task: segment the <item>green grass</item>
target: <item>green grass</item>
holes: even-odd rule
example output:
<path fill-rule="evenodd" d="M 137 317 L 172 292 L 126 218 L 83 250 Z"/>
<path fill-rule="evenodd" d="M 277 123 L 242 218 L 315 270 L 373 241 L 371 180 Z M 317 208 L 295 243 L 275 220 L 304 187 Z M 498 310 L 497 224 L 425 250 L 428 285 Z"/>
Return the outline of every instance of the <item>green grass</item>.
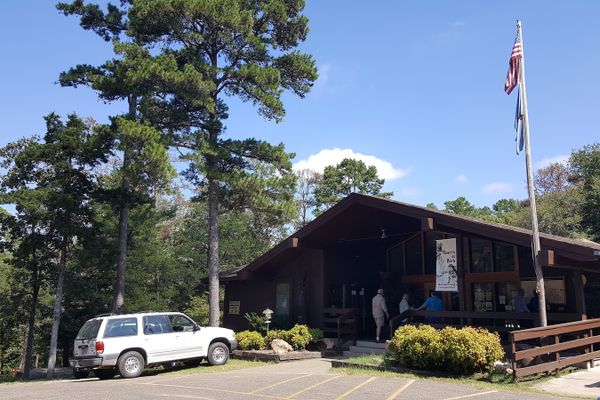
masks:
<path fill-rule="evenodd" d="M 468 376 L 458 377 L 433 376 L 389 371 L 379 371 L 367 368 L 370 366 L 382 366 L 386 365 L 386 361 L 383 356 L 371 355 L 365 355 L 367 356 L 355 357 L 344 360 L 364 365 L 365 369 L 358 366 L 354 367 L 332 368 L 331 372 L 352 375 L 363 375 L 383 377 L 399 377 L 408 379 L 423 380 L 430 380 L 448 383 L 465 384 L 483 390 L 490 390 L 520 392 L 538 393 L 549 394 L 532 387 L 537 384 L 553 378 L 550 376 L 533 376 L 519 379 L 516 383 L 512 381 L 512 376 L 508 376 L 503 374 L 487 374 L 481 373 Z M 561 372 L 561 375 L 567 374 L 576 371 L 576 368 L 567 368 Z M 562 394 L 561 397 L 569 397 Z M 580 398 L 574 396 L 568 398 Z"/>

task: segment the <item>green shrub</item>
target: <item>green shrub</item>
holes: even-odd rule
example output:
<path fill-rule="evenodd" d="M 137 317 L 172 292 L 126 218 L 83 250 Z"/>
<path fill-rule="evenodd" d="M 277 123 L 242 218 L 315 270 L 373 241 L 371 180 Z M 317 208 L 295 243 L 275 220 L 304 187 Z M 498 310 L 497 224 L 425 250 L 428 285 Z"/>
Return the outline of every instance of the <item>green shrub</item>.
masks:
<path fill-rule="evenodd" d="M 397 329 L 389 345 L 391 353 L 391 358 L 404 367 L 432 370 L 441 370 L 461 374 L 469 374 L 490 369 L 495 361 L 500 360 L 504 357 L 504 352 L 500 344 L 500 340 L 497 334 L 481 329 L 466 327 L 459 329 L 447 327 L 440 331 L 428 325 L 422 325 L 418 327 L 407 325 Z"/>
<path fill-rule="evenodd" d="M 440 369 L 443 365 L 443 359 L 444 351 L 442 339 L 438 330 L 428 325 L 422 325 L 418 327 L 411 325 L 405 325 L 396 330 L 389 346 L 393 356 L 402 366 L 413 368 L 430 370 L 435 369 Z"/>
<path fill-rule="evenodd" d="M 279 330 L 275 329 L 269 331 L 265 338 L 267 347 L 270 347 L 271 342 L 275 339 L 280 339 L 285 341 L 291 345 L 296 350 L 305 349 L 308 344 L 314 341 L 311 331 L 306 325 L 297 324 L 288 330 Z M 315 333 L 322 336 L 322 331 L 316 329 Z"/>
<path fill-rule="evenodd" d="M 265 340 L 263 336 L 259 332 L 255 331 L 249 331 L 247 330 L 236 333 L 235 336 L 238 342 L 238 345 L 241 350 L 259 350 L 265 348 Z"/>
<path fill-rule="evenodd" d="M 244 317 L 248 322 L 251 328 L 255 331 L 257 331 L 264 335 L 265 333 L 266 335 L 266 322 L 267 320 L 265 316 L 252 312 L 253 313 L 248 313 L 244 314 Z"/>
<path fill-rule="evenodd" d="M 265 338 L 266 345 L 269 349 L 270 348 L 271 342 L 276 339 L 281 339 L 286 341 L 287 343 L 288 339 L 287 331 L 274 329 L 273 330 L 269 330 Z"/>
<path fill-rule="evenodd" d="M 312 338 L 312 342 L 315 342 L 323 338 L 324 336 L 324 334 L 322 330 L 318 328 L 309 328 L 309 331 Z"/>

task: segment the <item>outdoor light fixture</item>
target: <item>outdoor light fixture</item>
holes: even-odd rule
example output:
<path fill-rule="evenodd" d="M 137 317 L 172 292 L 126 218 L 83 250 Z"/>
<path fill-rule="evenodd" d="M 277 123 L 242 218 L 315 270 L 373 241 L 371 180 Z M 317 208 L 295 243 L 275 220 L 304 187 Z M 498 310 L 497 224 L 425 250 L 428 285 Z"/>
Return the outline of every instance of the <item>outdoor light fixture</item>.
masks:
<path fill-rule="evenodd" d="M 268 335 L 269 329 L 269 325 L 271 321 L 272 314 L 275 312 L 270 309 L 271 308 L 266 308 L 266 309 L 262 311 L 262 312 L 266 319 L 265 324 L 266 322 L 266 327 L 267 333 Z"/>
<path fill-rule="evenodd" d="M 385 229 L 382 228 L 381 239 L 386 239 L 387 237 L 385 230 Z"/>

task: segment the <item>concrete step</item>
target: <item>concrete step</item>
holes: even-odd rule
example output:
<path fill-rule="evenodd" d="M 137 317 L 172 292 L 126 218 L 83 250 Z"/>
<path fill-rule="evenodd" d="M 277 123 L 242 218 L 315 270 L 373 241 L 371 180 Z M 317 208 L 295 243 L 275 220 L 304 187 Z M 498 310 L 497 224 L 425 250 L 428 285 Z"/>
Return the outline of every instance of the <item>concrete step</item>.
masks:
<path fill-rule="evenodd" d="M 385 354 L 385 348 L 366 347 L 360 346 L 350 346 L 348 350 L 355 353 L 370 354 Z"/>
<path fill-rule="evenodd" d="M 357 340 L 356 342 L 356 346 L 359 347 L 372 348 L 385 350 L 385 343 L 378 343 L 373 341 Z"/>

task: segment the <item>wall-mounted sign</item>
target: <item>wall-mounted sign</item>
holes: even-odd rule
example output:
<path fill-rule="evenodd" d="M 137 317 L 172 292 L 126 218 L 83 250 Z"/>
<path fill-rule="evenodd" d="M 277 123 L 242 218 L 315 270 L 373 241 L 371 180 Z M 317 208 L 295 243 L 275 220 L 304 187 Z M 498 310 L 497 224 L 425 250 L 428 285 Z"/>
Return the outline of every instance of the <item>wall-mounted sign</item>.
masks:
<path fill-rule="evenodd" d="M 456 238 L 452 238 L 450 239 L 436 240 L 436 291 L 458 291 L 457 256 L 457 251 Z"/>
<path fill-rule="evenodd" d="M 228 314 L 231 315 L 239 315 L 240 313 L 240 301 L 229 301 L 229 305 Z"/>

